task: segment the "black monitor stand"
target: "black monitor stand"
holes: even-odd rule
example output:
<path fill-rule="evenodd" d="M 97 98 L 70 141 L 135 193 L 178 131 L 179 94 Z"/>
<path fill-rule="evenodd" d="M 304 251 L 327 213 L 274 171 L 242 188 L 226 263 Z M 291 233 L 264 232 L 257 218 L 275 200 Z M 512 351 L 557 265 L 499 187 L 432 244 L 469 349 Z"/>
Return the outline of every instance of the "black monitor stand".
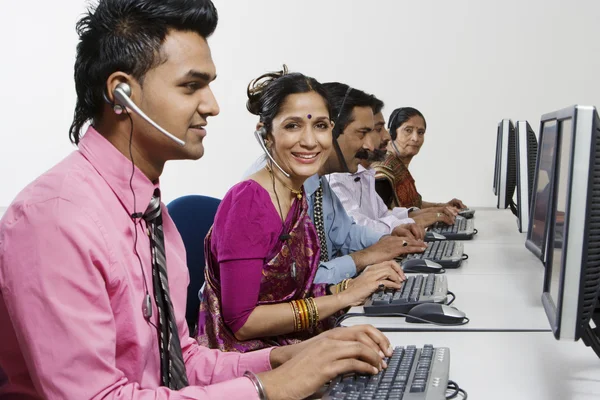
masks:
<path fill-rule="evenodd" d="M 597 305 L 592 315 L 591 320 L 585 328 L 582 334 L 582 339 L 585 345 L 592 348 L 592 349 L 600 359 L 600 306 Z M 592 320 L 596 327 L 594 329 L 591 325 Z M 598 300 L 600 301 L 600 297 Z"/>

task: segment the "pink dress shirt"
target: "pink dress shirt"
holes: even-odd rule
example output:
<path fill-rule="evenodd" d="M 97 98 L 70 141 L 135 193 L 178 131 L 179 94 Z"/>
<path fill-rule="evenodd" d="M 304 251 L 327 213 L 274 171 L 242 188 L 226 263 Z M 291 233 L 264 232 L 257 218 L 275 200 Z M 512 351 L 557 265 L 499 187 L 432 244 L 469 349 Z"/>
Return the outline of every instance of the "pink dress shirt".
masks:
<path fill-rule="evenodd" d="M 0 399 L 202 399 L 252 399 L 258 397 L 252 382 L 241 375 L 247 370 L 258 372 L 270 369 L 270 349 L 244 354 L 222 352 L 201 347 L 190 337 L 185 320 L 186 289 L 189 280 L 183 243 L 166 207 L 162 205 L 169 285 L 190 386 L 177 392 L 160 386 L 160 364 L 157 331 L 143 316 L 142 303 L 146 292 L 141 268 L 134 252 L 134 224 L 129 216 L 134 212 L 144 212 L 158 184 L 153 184 L 136 168 L 133 180 L 135 202 L 129 186 L 131 162 L 91 127 L 80 142 L 79 149 L 31 184 L 17 197 L 0 222 L 0 366 L 9 381 L 0 386 Z M 144 220 L 137 220 L 137 248 L 147 284 L 152 296 L 152 272 L 149 241 Z M 158 325 L 156 307 L 153 300 L 152 324 Z"/>

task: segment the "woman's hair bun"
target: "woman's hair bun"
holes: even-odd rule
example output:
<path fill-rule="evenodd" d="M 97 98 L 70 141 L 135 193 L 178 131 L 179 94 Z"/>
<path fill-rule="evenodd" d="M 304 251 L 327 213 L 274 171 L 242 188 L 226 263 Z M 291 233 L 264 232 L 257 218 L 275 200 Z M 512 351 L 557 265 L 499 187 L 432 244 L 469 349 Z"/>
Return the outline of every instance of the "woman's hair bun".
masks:
<path fill-rule="evenodd" d="M 261 103 L 262 96 L 266 88 L 274 81 L 283 76 L 288 74 L 288 68 L 284 63 L 283 69 L 279 71 L 266 73 L 251 81 L 248 86 L 247 93 L 248 100 L 246 105 L 249 112 L 255 115 L 261 115 L 262 101 Z"/>

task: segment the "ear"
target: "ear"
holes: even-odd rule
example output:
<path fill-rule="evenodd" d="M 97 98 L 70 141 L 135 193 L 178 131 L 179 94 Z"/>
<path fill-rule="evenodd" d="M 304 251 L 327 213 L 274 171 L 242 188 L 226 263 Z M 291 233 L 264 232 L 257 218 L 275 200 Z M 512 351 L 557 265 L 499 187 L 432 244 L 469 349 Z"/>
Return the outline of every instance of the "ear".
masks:
<path fill-rule="evenodd" d="M 265 129 L 264 123 L 260 122 L 256 124 L 256 130 L 260 132 L 262 137 L 264 141 L 268 148 L 272 141 L 270 136 L 266 131 L 266 127 Z"/>
<path fill-rule="evenodd" d="M 133 100 L 136 95 L 134 94 L 139 93 L 140 86 L 137 80 L 130 75 L 120 71 L 116 71 L 109 76 L 106 82 L 106 87 L 105 87 L 107 99 L 114 103 L 115 103 L 115 99 L 113 93 L 118 84 L 122 83 L 126 83 L 130 86 L 131 90 L 131 96 Z"/>

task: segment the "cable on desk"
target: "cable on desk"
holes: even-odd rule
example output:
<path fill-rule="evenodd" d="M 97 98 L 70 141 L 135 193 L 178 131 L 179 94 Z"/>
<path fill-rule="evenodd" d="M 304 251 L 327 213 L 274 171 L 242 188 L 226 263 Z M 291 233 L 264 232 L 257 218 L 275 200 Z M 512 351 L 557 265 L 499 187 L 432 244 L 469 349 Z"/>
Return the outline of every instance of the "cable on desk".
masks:
<path fill-rule="evenodd" d="M 401 313 L 386 313 L 376 314 L 354 313 L 346 313 L 337 318 L 335 322 L 335 327 L 339 327 L 343 321 L 351 317 L 406 317 L 410 315 Z M 443 326 L 459 326 L 464 325 L 470 322 L 469 318 L 465 317 L 463 322 L 457 323 L 439 323 L 428 320 L 418 317 L 414 316 L 410 316 L 410 317 L 425 323 L 429 323 L 434 325 Z"/>
<path fill-rule="evenodd" d="M 446 394 L 446 399 L 452 399 L 456 398 L 460 393 L 463 400 L 467 400 L 468 396 L 467 392 L 464 389 L 460 388 L 458 384 L 455 382 L 449 379 Z M 448 394 L 449 391 L 453 391 L 449 393 Z"/>
<path fill-rule="evenodd" d="M 456 299 L 456 295 L 452 292 L 451 291 L 447 291 L 447 294 L 452 296 L 452 298 L 447 304 L 447 305 L 451 305 L 454 301 Z"/>

